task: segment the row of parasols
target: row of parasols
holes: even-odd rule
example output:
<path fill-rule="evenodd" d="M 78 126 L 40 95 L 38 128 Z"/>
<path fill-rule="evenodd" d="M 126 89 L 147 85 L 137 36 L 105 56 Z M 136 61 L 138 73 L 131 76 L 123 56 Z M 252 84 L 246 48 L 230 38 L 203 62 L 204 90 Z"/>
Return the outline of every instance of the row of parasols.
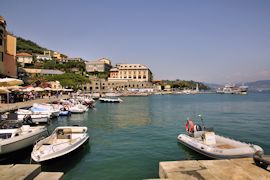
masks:
<path fill-rule="evenodd" d="M 12 91 L 23 92 L 29 92 L 33 91 L 37 92 L 48 91 L 73 91 L 73 89 L 64 89 L 66 88 L 60 89 L 54 89 L 49 87 L 43 88 L 39 87 L 27 86 L 26 87 L 20 86 L 19 85 L 23 84 L 23 81 L 18 79 L 12 78 L 1 78 L 0 81 L 0 94 L 4 94 L 9 93 Z"/>

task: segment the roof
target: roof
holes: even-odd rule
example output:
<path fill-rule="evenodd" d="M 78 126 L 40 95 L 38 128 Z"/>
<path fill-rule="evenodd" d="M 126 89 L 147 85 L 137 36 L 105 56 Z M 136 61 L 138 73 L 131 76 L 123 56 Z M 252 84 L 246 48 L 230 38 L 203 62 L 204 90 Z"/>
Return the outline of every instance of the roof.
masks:
<path fill-rule="evenodd" d="M 33 74 L 63 74 L 65 73 L 59 70 L 43 69 L 36 69 L 24 68 L 20 68 L 19 71 L 28 73 Z"/>
<path fill-rule="evenodd" d="M 117 68 L 113 68 L 109 71 L 119 71 L 119 69 Z"/>
<path fill-rule="evenodd" d="M 17 53 L 16 57 L 17 56 L 28 56 L 26 57 L 30 56 L 29 57 L 31 56 L 32 58 L 32 55 L 28 53 L 23 53 L 25 52 L 21 53 Z"/>

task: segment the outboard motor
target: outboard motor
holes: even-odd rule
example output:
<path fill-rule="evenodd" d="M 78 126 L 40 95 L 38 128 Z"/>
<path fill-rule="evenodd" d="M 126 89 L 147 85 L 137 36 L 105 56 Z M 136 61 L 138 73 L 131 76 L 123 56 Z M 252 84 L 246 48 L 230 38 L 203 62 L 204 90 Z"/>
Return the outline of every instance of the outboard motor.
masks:
<path fill-rule="evenodd" d="M 32 119 L 30 115 L 26 115 L 23 119 L 23 124 L 25 125 L 29 124 L 33 124 L 33 123 Z"/>
<path fill-rule="evenodd" d="M 201 131 L 202 131 L 202 127 L 200 125 L 196 124 L 194 126 L 194 132 Z"/>

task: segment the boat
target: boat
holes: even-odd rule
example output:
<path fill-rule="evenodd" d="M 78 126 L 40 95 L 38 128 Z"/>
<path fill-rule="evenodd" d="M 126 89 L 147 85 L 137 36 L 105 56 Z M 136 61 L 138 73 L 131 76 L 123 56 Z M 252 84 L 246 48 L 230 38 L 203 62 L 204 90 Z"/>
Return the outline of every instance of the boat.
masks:
<path fill-rule="evenodd" d="M 22 121 L 26 118 L 31 118 L 31 121 L 34 123 L 48 123 L 48 122 L 50 115 L 45 113 L 41 113 L 30 111 L 32 110 L 18 109 L 18 111 L 16 111 L 18 121 Z"/>
<path fill-rule="evenodd" d="M 245 85 L 239 86 L 237 86 L 234 84 L 229 83 L 231 84 L 226 84 L 224 88 L 218 88 L 216 91 L 216 93 L 221 94 L 235 94 L 246 95 L 248 91 L 248 86 L 243 86 Z"/>
<path fill-rule="evenodd" d="M 42 162 L 44 161 L 53 159 L 67 154 L 73 151 L 78 148 L 83 144 L 89 139 L 89 137 L 87 133 L 87 127 L 71 126 L 64 126 L 62 127 L 57 127 L 52 134 L 48 137 L 40 141 L 35 145 L 31 154 L 32 159 L 37 162 Z"/>
<path fill-rule="evenodd" d="M 59 115 L 60 116 L 70 116 L 71 114 L 71 112 L 67 110 L 60 110 Z"/>
<path fill-rule="evenodd" d="M 48 132 L 46 127 L 44 126 L 36 126 L 24 125 L 21 123 L 12 123 L 10 121 L 1 123 L 0 136 L 0 155 L 2 155 L 16 151 L 32 145 L 38 140 L 40 139 L 48 136 Z"/>
<path fill-rule="evenodd" d="M 180 134 L 177 138 L 179 142 L 191 149 L 197 152 L 214 159 L 224 159 L 237 158 L 252 157 L 258 151 L 263 153 L 263 149 L 257 145 L 244 143 L 230 138 L 221 136 L 216 134 L 212 128 L 206 128 L 203 123 L 203 128 L 199 125 L 193 123 L 193 121 L 189 118 L 186 123 L 186 128 L 187 134 Z M 202 123 L 203 119 L 200 115 Z"/>
<path fill-rule="evenodd" d="M 104 98 L 99 98 L 100 102 L 105 103 L 119 103 L 123 102 L 123 100 L 119 98 L 114 98 L 106 97 Z"/>
<path fill-rule="evenodd" d="M 61 107 L 56 105 L 48 104 L 44 104 L 34 103 L 32 107 L 31 106 L 30 110 L 36 113 L 46 113 L 52 118 L 58 117 L 59 116 L 59 112 Z"/>
<path fill-rule="evenodd" d="M 73 114 L 80 114 L 85 112 L 89 109 L 87 107 L 81 104 L 77 104 L 72 106 L 69 108 L 69 111 Z"/>

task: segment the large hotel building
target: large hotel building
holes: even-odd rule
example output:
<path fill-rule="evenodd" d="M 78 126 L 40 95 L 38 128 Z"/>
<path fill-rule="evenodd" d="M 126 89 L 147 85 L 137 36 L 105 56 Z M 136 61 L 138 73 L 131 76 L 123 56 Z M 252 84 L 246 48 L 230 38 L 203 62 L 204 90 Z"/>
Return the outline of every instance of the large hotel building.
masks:
<path fill-rule="evenodd" d="M 153 76 L 152 78 L 152 73 L 149 68 L 144 65 L 140 64 L 117 64 L 116 67 L 110 70 L 110 76 L 108 79 L 108 81 L 128 81 L 146 82 L 152 82 Z"/>
<path fill-rule="evenodd" d="M 111 69 L 110 72 L 107 82 L 105 79 L 92 78 L 90 79 L 90 83 L 85 84 L 83 88 L 85 91 L 96 92 L 105 92 L 117 90 L 134 89 L 138 89 L 151 88 L 153 87 L 152 80 L 153 80 L 153 76 L 151 71 L 147 66 L 140 64 L 117 64 L 116 67 Z"/>

